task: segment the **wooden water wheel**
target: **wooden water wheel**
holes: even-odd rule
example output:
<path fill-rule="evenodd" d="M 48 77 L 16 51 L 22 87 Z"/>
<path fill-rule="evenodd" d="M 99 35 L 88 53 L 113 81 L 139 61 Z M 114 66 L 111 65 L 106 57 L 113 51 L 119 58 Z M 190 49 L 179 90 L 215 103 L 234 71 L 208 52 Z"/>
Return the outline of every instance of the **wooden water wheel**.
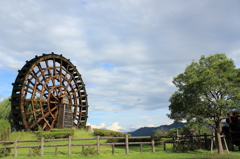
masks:
<path fill-rule="evenodd" d="M 61 55 L 53 54 L 43 54 L 42 56 L 38 56 L 27 62 L 19 72 L 13 85 L 12 98 L 11 97 L 12 105 L 12 118 L 16 129 L 19 130 L 25 129 L 29 131 L 37 130 L 40 128 L 47 131 L 53 128 L 64 127 L 60 122 L 68 123 L 68 127 L 81 127 L 86 125 L 88 110 L 88 106 L 87 95 L 84 83 L 76 67 L 67 59 Z M 68 103 L 64 103 L 64 102 L 67 98 Z"/>

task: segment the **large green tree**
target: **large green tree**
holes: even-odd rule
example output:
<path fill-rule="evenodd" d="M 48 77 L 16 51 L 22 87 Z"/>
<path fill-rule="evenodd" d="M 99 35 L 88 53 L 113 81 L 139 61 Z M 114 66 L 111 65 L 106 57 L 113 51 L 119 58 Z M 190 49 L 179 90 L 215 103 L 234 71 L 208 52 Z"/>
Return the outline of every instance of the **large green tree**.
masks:
<path fill-rule="evenodd" d="M 180 73 L 178 76 L 173 78 L 173 83 L 179 90 L 173 93 L 169 100 L 171 104 L 169 106 L 170 114 L 167 114 L 168 117 L 177 121 L 185 120 L 189 121 L 193 120 L 202 123 L 208 124 L 213 127 L 215 131 L 215 135 L 218 147 L 218 154 L 223 154 L 224 153 L 220 137 L 221 127 L 221 120 L 225 118 L 229 112 L 233 111 L 239 108 L 240 94 L 240 70 L 236 68 L 232 59 L 227 58 L 225 54 L 219 53 L 206 57 L 202 55 L 198 63 L 193 61 L 185 70 L 184 73 Z"/>

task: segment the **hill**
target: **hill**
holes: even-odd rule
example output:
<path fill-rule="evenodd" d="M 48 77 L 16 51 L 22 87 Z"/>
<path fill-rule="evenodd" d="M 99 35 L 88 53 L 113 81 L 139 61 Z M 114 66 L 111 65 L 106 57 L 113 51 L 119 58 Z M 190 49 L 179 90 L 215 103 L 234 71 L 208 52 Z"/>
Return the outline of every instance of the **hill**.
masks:
<path fill-rule="evenodd" d="M 133 136 L 150 136 L 154 134 L 155 133 L 154 131 L 158 129 L 162 130 L 163 131 L 167 131 L 172 128 L 183 127 L 184 125 L 188 125 L 188 123 L 184 123 L 180 122 L 179 123 L 175 123 L 168 125 L 162 125 L 158 127 L 143 127 L 136 130 L 132 132 L 127 132 Z"/>

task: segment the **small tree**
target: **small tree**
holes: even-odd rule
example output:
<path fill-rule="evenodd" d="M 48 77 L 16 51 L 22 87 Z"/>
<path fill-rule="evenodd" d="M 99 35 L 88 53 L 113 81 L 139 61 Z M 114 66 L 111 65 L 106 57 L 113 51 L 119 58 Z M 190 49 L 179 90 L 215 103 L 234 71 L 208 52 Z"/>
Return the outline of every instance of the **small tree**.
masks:
<path fill-rule="evenodd" d="M 179 128 L 172 128 L 168 130 L 167 135 L 170 136 L 182 135 L 183 131 L 183 128 L 181 127 L 177 127 Z"/>
<path fill-rule="evenodd" d="M 233 111 L 239 108 L 240 94 L 240 88 L 239 90 L 240 82 L 240 70 L 235 68 L 233 60 L 227 58 L 225 54 L 216 54 L 206 57 L 202 56 L 198 63 L 193 61 L 189 66 L 187 66 L 184 72 L 173 78 L 173 83 L 178 89 L 170 98 L 169 100 L 171 104 L 169 106 L 170 114 L 167 114 L 168 117 L 177 121 L 185 120 L 189 121 L 193 120 L 197 122 L 208 124 L 214 128 L 216 140 L 218 144 L 218 154 L 224 154 L 223 149 L 220 137 L 221 127 L 221 120 L 225 118 L 228 112 Z"/>
<path fill-rule="evenodd" d="M 10 119 L 11 107 L 11 103 L 9 99 L 11 99 L 9 98 L 11 97 L 7 98 L 0 102 L 0 119 L 5 119 L 9 120 Z"/>
<path fill-rule="evenodd" d="M 202 124 L 195 122 L 190 122 L 189 124 L 184 126 L 183 129 L 182 135 L 191 135 L 191 131 L 189 130 L 193 129 L 195 130 L 195 134 L 198 135 L 200 135 L 200 133 L 207 133 L 207 134 L 211 133 L 210 129 L 204 125 L 206 125 L 207 124 Z"/>
<path fill-rule="evenodd" d="M 156 129 L 155 131 L 154 129 L 154 135 L 157 136 L 163 136 L 167 134 L 167 131 L 164 131 L 160 129 Z"/>

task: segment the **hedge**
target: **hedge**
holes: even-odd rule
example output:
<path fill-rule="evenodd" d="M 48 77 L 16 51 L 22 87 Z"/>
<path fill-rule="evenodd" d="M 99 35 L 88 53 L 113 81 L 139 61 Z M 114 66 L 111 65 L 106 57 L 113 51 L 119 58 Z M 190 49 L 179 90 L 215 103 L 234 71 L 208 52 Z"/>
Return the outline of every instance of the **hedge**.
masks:
<path fill-rule="evenodd" d="M 125 133 L 114 131 L 103 129 L 94 129 L 94 133 L 97 137 L 97 135 L 102 136 L 108 136 L 119 137 L 123 137 L 127 134 Z M 129 133 L 128 135 L 130 135 Z"/>
<path fill-rule="evenodd" d="M 114 131 L 103 129 L 93 129 L 94 131 L 94 135 L 104 136 L 113 137 L 125 137 L 123 136 L 127 135 L 131 136 L 131 134 L 128 134 L 120 132 Z M 115 139 L 108 139 L 107 142 L 112 143 L 118 142 L 121 140 Z"/>
<path fill-rule="evenodd" d="M 69 136 L 73 136 L 74 132 L 74 129 L 70 129 L 64 128 L 66 129 L 51 129 L 50 132 L 38 131 L 36 131 L 34 132 L 37 138 L 40 139 L 42 137 L 44 137 L 46 139 L 55 139 L 64 138 L 68 138 Z"/>

